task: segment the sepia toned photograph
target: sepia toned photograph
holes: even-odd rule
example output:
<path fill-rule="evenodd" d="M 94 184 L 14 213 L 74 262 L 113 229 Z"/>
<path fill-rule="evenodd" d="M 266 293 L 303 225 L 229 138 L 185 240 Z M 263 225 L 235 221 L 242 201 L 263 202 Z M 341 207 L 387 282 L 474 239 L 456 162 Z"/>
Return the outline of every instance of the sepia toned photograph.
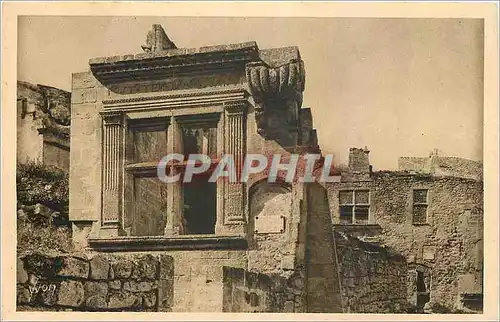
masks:
<path fill-rule="evenodd" d="M 162 312 L 166 318 L 172 313 L 304 313 L 438 315 L 454 314 L 481 316 L 485 306 L 485 238 L 485 221 L 499 215 L 485 210 L 485 19 L 473 17 L 301 17 L 112 15 L 18 15 L 17 20 L 16 109 L 15 135 L 15 224 L 15 312 L 103 312 Z"/>

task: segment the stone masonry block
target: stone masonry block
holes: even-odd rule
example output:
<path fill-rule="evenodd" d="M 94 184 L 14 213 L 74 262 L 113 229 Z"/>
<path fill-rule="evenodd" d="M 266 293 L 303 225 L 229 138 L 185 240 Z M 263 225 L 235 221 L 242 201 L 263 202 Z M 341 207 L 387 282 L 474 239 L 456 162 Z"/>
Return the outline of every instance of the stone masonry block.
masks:
<path fill-rule="evenodd" d="M 25 284 L 28 280 L 28 275 L 24 267 L 24 264 L 22 260 L 18 258 L 17 261 L 17 283 Z"/>
<path fill-rule="evenodd" d="M 72 76 L 72 90 L 77 89 L 90 88 L 95 86 L 96 84 L 96 80 L 91 72 L 83 72 L 79 73 L 73 73 Z"/>
<path fill-rule="evenodd" d="M 142 300 L 140 296 L 127 292 L 122 291 L 120 292 L 114 293 L 110 295 L 108 304 L 108 308 L 113 309 L 118 309 L 135 308 L 141 305 Z"/>
<path fill-rule="evenodd" d="M 133 268 L 133 264 L 131 261 L 127 260 L 121 260 L 113 265 L 114 278 L 128 278 L 131 276 Z"/>
<path fill-rule="evenodd" d="M 95 88 L 87 88 L 83 89 L 74 89 L 72 92 L 71 98 L 72 104 L 91 103 L 96 102 L 97 98 L 97 92 Z"/>
<path fill-rule="evenodd" d="M 97 295 L 105 297 L 107 296 L 109 287 L 107 282 L 102 282 L 87 281 L 84 285 L 85 293 L 86 297 L 94 296 Z"/>
<path fill-rule="evenodd" d="M 65 277 L 88 278 L 89 274 L 89 264 L 86 260 L 81 258 L 75 257 L 63 256 L 65 257 L 57 257 L 57 261 L 60 265 L 56 272 L 58 276 Z"/>
<path fill-rule="evenodd" d="M 153 280 L 157 278 L 158 270 L 158 259 L 151 255 L 147 255 L 137 259 L 134 264 L 134 269 L 132 274 L 132 278 L 139 280 Z"/>
<path fill-rule="evenodd" d="M 70 281 L 62 281 L 58 293 L 58 299 L 57 304 L 63 306 L 78 307 L 82 305 L 84 301 L 84 288 L 81 282 L 68 280 Z"/>
<path fill-rule="evenodd" d="M 90 278 L 96 280 L 107 280 L 109 275 L 110 264 L 105 256 L 99 254 L 99 255 L 94 256 L 90 261 Z"/>

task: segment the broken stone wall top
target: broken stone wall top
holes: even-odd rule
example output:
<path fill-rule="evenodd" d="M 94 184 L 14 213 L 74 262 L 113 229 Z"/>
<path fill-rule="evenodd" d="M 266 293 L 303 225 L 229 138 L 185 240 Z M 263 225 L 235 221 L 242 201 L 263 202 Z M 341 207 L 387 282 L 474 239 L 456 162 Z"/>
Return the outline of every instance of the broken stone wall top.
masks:
<path fill-rule="evenodd" d="M 439 156 L 437 151 L 433 151 L 428 157 L 400 157 L 398 161 L 398 167 L 400 171 L 406 171 L 414 173 L 427 173 L 438 176 L 449 176 L 460 177 L 477 180 L 483 180 L 483 166 L 481 162 L 458 157 Z"/>

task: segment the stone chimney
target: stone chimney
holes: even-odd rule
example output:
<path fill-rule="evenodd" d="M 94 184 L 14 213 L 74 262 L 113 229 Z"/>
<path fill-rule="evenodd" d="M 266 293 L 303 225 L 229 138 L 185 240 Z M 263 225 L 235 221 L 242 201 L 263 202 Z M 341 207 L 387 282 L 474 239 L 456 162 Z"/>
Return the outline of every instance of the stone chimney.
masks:
<path fill-rule="evenodd" d="M 369 151 L 366 146 L 364 149 L 360 148 L 349 148 L 349 168 L 352 172 L 363 173 L 370 173 Z"/>
<path fill-rule="evenodd" d="M 172 49 L 177 49 L 176 45 L 169 39 L 164 30 L 162 26 L 158 24 L 153 24 L 152 29 L 148 32 L 146 41 L 146 45 L 143 45 L 142 48 L 145 52 L 154 52 L 167 50 Z"/>

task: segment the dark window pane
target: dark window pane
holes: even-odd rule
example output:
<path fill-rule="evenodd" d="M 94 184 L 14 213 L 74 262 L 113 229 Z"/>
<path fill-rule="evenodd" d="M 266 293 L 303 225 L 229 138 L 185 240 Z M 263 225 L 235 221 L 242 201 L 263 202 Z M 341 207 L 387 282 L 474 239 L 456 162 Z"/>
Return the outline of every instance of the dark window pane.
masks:
<path fill-rule="evenodd" d="M 417 189 L 419 190 L 413 190 L 413 203 L 427 203 L 427 190 L 421 189 Z"/>
<path fill-rule="evenodd" d="M 167 134 L 166 130 L 154 131 L 140 131 L 136 130 L 134 133 L 134 162 L 154 162 L 158 161 L 167 154 Z"/>
<path fill-rule="evenodd" d="M 343 224 L 352 224 L 353 207 L 351 206 L 340 206 L 340 223 Z"/>
<path fill-rule="evenodd" d="M 351 191 L 339 191 L 339 202 L 341 205 L 348 204 L 352 204 L 353 202 L 353 192 Z"/>
<path fill-rule="evenodd" d="M 186 128 L 183 128 L 183 138 L 184 154 L 196 154 L 215 155 L 217 151 L 217 131 L 216 127 L 211 127 L 197 128 L 190 127 Z"/>
<path fill-rule="evenodd" d="M 367 190 L 362 190 L 358 191 L 355 191 L 355 203 L 358 204 L 368 204 L 369 202 L 369 191 Z"/>
<path fill-rule="evenodd" d="M 166 217 L 167 211 L 166 207 L 167 201 L 167 185 L 159 180 L 155 175 L 150 177 L 138 177 L 134 178 L 134 216 L 131 234 L 135 236 L 160 235 L 164 235 L 164 230 L 166 223 Z"/>
<path fill-rule="evenodd" d="M 216 212 L 216 183 L 208 182 L 208 178 L 202 177 L 189 183 L 183 183 L 184 207 L 184 234 L 215 234 Z"/>
<path fill-rule="evenodd" d="M 364 224 L 368 223 L 369 215 L 369 206 L 356 206 L 355 211 L 355 220 L 357 224 Z"/>
<path fill-rule="evenodd" d="M 426 223 L 427 217 L 427 206 L 425 205 L 414 205 L 413 208 L 413 223 Z"/>

